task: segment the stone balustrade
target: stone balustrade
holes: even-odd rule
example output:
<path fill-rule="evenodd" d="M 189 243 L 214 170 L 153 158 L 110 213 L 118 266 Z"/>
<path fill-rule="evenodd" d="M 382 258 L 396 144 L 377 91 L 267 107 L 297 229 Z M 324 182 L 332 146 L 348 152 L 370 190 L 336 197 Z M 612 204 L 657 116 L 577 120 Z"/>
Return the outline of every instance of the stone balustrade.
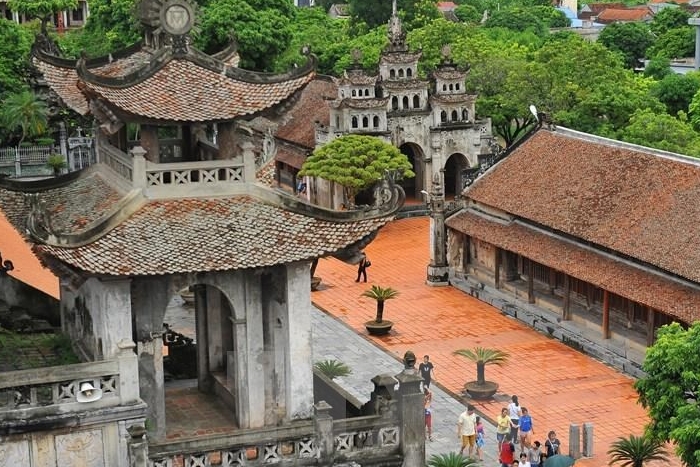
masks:
<path fill-rule="evenodd" d="M 130 182 L 133 180 L 133 162 L 131 157 L 117 148 L 105 142 L 98 138 L 98 156 L 100 161 L 104 163 L 126 180 Z"/>
<path fill-rule="evenodd" d="M 203 161 L 159 164 L 146 162 L 146 183 L 148 187 L 168 185 L 204 184 L 223 182 L 232 183 L 245 181 L 243 163 L 226 160 L 218 160 L 216 161 Z"/>
<path fill-rule="evenodd" d="M 24 423 L 28 420 L 54 415 L 66 416 L 93 409 L 133 404 L 139 401 L 138 394 L 137 365 L 135 355 L 111 360 L 43 368 L 5 372 L 0 380 L 0 419 L 9 424 L 14 420 Z M 81 383 L 90 382 L 94 388 L 102 391 L 101 398 L 91 402 L 78 402 L 77 397 Z"/>

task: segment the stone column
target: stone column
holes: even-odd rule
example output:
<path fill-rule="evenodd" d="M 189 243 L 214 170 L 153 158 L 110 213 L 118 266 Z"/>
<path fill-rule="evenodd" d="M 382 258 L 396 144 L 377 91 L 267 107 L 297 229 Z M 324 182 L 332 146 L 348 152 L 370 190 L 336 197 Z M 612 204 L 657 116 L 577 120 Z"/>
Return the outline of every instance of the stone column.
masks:
<path fill-rule="evenodd" d="M 694 70 L 700 70 L 700 18 L 694 17 L 688 19 L 688 24 L 695 27 L 695 45 L 694 66 Z"/>
<path fill-rule="evenodd" d="M 594 454 L 593 445 L 594 438 L 593 433 L 593 423 L 587 422 L 583 424 L 582 439 L 582 455 L 585 457 L 593 457 Z"/>
<path fill-rule="evenodd" d="M 332 407 L 324 401 L 320 401 L 314 406 L 315 412 L 314 422 L 315 426 L 315 431 L 317 436 L 320 462 L 321 465 L 332 465 L 330 461 L 334 453 L 333 419 L 330 414 Z"/>
<path fill-rule="evenodd" d="M 395 377 L 399 382 L 399 400 L 400 442 L 403 459 L 403 467 L 423 467 L 425 463 L 425 430 L 424 397 L 420 389 L 422 378 L 416 374 L 412 365 L 404 357 L 405 369 Z"/>
<path fill-rule="evenodd" d="M 127 428 L 129 438 L 127 442 L 129 459 L 129 467 L 148 467 L 148 441 L 145 437 L 146 433 L 146 429 L 140 425 L 133 425 Z"/>
<path fill-rule="evenodd" d="M 449 284 L 448 279 L 447 253 L 446 249 L 445 226 L 445 201 L 441 174 L 435 174 L 433 178 L 431 191 L 429 195 L 430 219 L 430 262 L 427 269 L 427 277 L 426 284 L 433 286 L 445 286 Z"/>
<path fill-rule="evenodd" d="M 204 285 L 194 285 L 195 311 L 196 343 L 197 361 L 198 390 L 205 393 L 211 392 L 211 378 L 209 372 L 208 325 L 207 322 L 208 315 L 207 302 L 207 287 Z"/>
<path fill-rule="evenodd" d="M 577 424 L 570 424 L 569 431 L 569 455 L 575 459 L 581 458 L 580 443 L 580 426 Z"/>
<path fill-rule="evenodd" d="M 238 389 L 246 392 L 248 401 L 247 407 L 240 408 L 247 411 L 248 426 L 240 428 L 260 428 L 264 426 L 265 414 L 265 384 L 272 375 L 265 375 L 263 363 L 264 359 L 264 345 L 260 282 L 260 277 L 251 273 L 244 274 L 245 290 L 246 334 L 243 344 L 246 348 L 244 352 L 245 365 L 237 375 L 241 382 Z"/>

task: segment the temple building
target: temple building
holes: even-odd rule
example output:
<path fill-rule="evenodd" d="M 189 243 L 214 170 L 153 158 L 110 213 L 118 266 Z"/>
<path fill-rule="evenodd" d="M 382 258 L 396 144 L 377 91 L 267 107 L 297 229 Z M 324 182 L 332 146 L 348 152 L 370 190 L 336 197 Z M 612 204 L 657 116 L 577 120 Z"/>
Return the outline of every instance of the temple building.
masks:
<path fill-rule="evenodd" d="M 620 142 L 562 128 L 547 126 L 538 128 L 501 156 L 501 160 L 464 191 L 465 208 L 446 220 L 450 282 L 540 330 L 633 375 L 640 375 L 646 347 L 654 342 L 656 328 L 673 320 L 688 325 L 700 318 L 700 259 L 696 246 L 700 240 L 695 224 L 700 215 L 697 200 L 700 195 L 700 162 L 693 158 Z"/>
<path fill-rule="evenodd" d="M 138 10 L 144 41 L 116 54 L 96 59 L 66 60 L 34 48 L 34 62 L 50 87 L 73 111 L 94 117 L 98 163 L 86 169 L 42 181 L 0 180 L 0 208 L 18 231 L 24 233 L 43 262 L 60 278 L 61 325 L 84 364 L 4 373 L 0 379 L 0 449 L 7 464 L 42 466 L 76 465 L 97 466 L 249 465 L 281 462 L 290 465 L 330 465 L 343 462 L 408 467 L 423 465 L 425 453 L 419 377 L 404 375 L 398 394 L 393 376 L 378 377 L 369 403 L 347 415 L 363 415 L 350 424 L 337 419 L 338 409 L 317 398 L 311 355 L 311 266 L 316 258 L 332 255 L 352 262 L 403 204 L 405 192 L 388 179 L 378 184 L 382 194 L 369 209 L 340 211 L 320 207 L 270 186 L 270 168 L 280 147 L 271 136 L 260 144 L 249 129 L 255 118 L 280 118 L 314 79 L 314 58 L 285 74 L 273 75 L 240 69 L 235 45 L 211 57 L 192 47 L 189 35 L 195 21 L 195 9 L 185 0 L 141 0 Z M 188 287 L 195 295 L 197 389 L 230 421 L 230 431 L 188 439 L 169 437 L 168 390 L 164 381 L 164 313 L 173 296 Z"/>

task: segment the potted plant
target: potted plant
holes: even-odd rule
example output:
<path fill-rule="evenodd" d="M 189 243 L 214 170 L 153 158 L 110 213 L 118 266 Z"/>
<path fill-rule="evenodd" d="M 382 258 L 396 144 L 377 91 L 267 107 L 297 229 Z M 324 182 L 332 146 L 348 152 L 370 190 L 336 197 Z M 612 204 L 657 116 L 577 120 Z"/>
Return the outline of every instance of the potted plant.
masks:
<path fill-rule="evenodd" d="M 509 354 L 501 350 L 479 347 L 478 346 L 473 349 L 462 349 L 454 351 L 454 354 L 462 356 L 476 363 L 477 369 L 477 380 L 465 383 L 465 391 L 472 397 L 476 399 L 486 399 L 492 397 L 496 392 L 498 388 L 498 384 L 494 382 L 485 380 L 485 365 L 502 365 L 508 360 Z"/>
<path fill-rule="evenodd" d="M 46 165 L 53 170 L 53 176 L 59 176 L 62 170 L 68 166 L 65 159 L 62 155 L 58 154 L 53 154 L 47 158 Z"/>
<path fill-rule="evenodd" d="M 659 440 L 655 440 L 646 436 L 641 436 L 629 435 L 629 437 L 619 437 L 611 446 L 607 453 L 610 457 L 609 465 L 616 463 L 629 467 L 643 467 L 644 465 L 653 461 L 668 462 L 667 452 L 664 447 L 665 443 Z"/>
<path fill-rule="evenodd" d="M 366 328 L 370 335 L 384 335 L 390 332 L 393 325 L 393 322 L 383 319 L 384 304 L 386 300 L 395 299 L 399 294 L 399 292 L 389 287 L 384 288 L 373 284 L 371 288 L 363 292 L 361 296 L 370 298 L 376 301 L 376 316 L 374 320 L 367 321 L 365 324 Z"/>

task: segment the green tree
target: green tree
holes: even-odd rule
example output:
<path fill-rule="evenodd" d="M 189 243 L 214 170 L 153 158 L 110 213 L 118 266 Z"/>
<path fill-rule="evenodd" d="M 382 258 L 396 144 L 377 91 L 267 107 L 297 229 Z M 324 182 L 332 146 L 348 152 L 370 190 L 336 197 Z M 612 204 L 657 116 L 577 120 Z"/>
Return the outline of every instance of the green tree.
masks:
<path fill-rule="evenodd" d="M 47 35 L 47 25 L 54 13 L 65 10 L 70 10 L 75 9 L 78 5 L 78 0 L 7 0 L 7 7 L 11 10 L 19 13 L 29 18 L 41 20 L 41 32 Z"/>
<path fill-rule="evenodd" d="M 660 80 L 667 76 L 674 73 L 673 72 L 670 67 L 670 60 L 665 57 L 655 57 L 650 60 L 647 64 L 644 71 L 644 76 L 653 78 L 657 80 Z"/>
<path fill-rule="evenodd" d="M 477 384 L 481 385 L 485 385 L 485 367 L 489 365 L 502 365 L 506 363 L 509 358 L 509 353 L 496 349 L 485 348 L 477 346 L 472 349 L 460 349 L 453 352 L 453 354 L 461 356 L 475 363 L 477 367 Z"/>
<path fill-rule="evenodd" d="M 663 57 L 671 59 L 676 58 L 682 58 L 694 55 L 695 43 L 695 34 L 694 27 L 686 26 L 669 30 L 659 36 L 656 40 L 647 50 L 647 57 Z"/>
<path fill-rule="evenodd" d="M 677 322 L 658 328 L 656 342 L 647 349 L 643 365 L 645 375 L 635 383 L 640 403 L 648 410 L 651 421 L 647 426 L 647 435 L 653 439 L 671 441 L 675 444 L 676 452 L 685 464 L 691 466 L 700 465 L 700 408 L 696 400 L 688 402 L 689 396 L 698 394 L 700 387 L 700 328 L 700 321 L 696 321 L 687 329 Z"/>
<path fill-rule="evenodd" d="M 29 55 L 33 39 L 31 32 L 26 28 L 11 21 L 4 19 L 0 19 L 0 100 L 9 93 L 15 93 L 20 91 L 25 86 L 24 77 L 28 75 Z"/>
<path fill-rule="evenodd" d="M 687 26 L 688 24 L 688 20 L 691 16 L 689 12 L 682 8 L 664 8 L 655 15 L 649 26 L 651 31 L 658 36 L 662 35 L 668 31 L 674 29 Z"/>
<path fill-rule="evenodd" d="M 392 6 L 392 0 L 375 0 L 371 1 L 363 0 L 348 0 L 349 9 L 353 24 L 356 25 L 364 24 L 370 29 L 387 24 L 391 16 Z M 398 12 L 401 18 L 404 23 L 404 27 L 409 30 L 414 27 L 427 24 L 428 20 L 437 18 L 439 15 L 436 5 L 438 0 L 397 0 L 397 6 Z"/>
<path fill-rule="evenodd" d="M 467 23 L 471 23 L 475 24 L 480 22 L 483 17 L 483 13 L 477 10 L 473 5 L 468 4 L 464 4 L 457 7 L 454 12 L 458 19 L 463 22 Z"/>
<path fill-rule="evenodd" d="M 688 121 L 685 112 L 679 112 L 679 119 L 662 112 L 655 112 L 649 109 L 638 109 L 632 115 L 628 124 L 619 134 L 620 139 L 632 143 L 696 157 L 700 157 L 700 136 Z"/>
<path fill-rule="evenodd" d="M 700 73 L 695 72 L 684 74 L 678 74 L 672 73 L 667 75 L 662 79 L 653 85 L 651 89 L 652 95 L 660 101 L 666 106 L 667 112 L 671 115 L 676 115 L 679 111 L 688 112 L 690 103 L 695 95 L 700 89 Z"/>
<path fill-rule="evenodd" d="M 238 42 L 242 67 L 260 70 L 269 70 L 279 54 L 285 50 L 291 38 L 290 28 L 294 10 L 287 8 L 288 2 L 281 0 L 267 4 L 243 0 L 211 0 L 203 10 L 201 22 L 201 32 L 195 41 L 197 46 L 208 53 L 216 52 L 227 46 L 233 38 Z"/>
<path fill-rule="evenodd" d="M 370 298 L 376 301 L 376 314 L 374 322 L 378 324 L 383 322 L 383 315 L 385 302 L 388 300 L 398 298 L 399 292 L 392 288 L 388 287 L 383 287 L 372 284 L 371 288 L 363 292 L 360 296 Z"/>
<path fill-rule="evenodd" d="M 347 135 L 336 139 L 315 150 L 305 161 L 300 172 L 301 176 L 319 177 L 326 180 L 333 181 L 344 187 L 346 196 L 349 203 L 353 204 L 356 193 L 372 186 L 384 177 L 387 172 L 394 173 L 399 177 L 411 177 L 415 176 L 408 158 L 392 145 L 378 138 L 364 135 Z"/>
<path fill-rule="evenodd" d="M 12 132 L 19 130 L 18 146 L 29 137 L 39 136 L 45 133 L 47 129 L 47 107 L 44 101 L 40 100 L 35 94 L 27 90 L 8 96 L 2 103 L 0 111 L 0 122 Z"/>
<path fill-rule="evenodd" d="M 633 22 L 629 23 L 613 23 L 605 27 L 598 37 L 598 41 L 604 45 L 610 50 L 621 54 L 624 58 L 625 65 L 629 68 L 633 69 L 639 66 L 641 61 L 646 55 L 647 48 L 653 44 L 654 39 L 647 25 L 643 23 Z"/>
<path fill-rule="evenodd" d="M 620 464 L 624 467 L 643 467 L 647 462 L 657 461 L 668 462 L 668 458 L 665 451 L 663 441 L 654 440 L 644 436 L 639 436 L 631 435 L 628 437 L 619 437 L 611 446 L 607 453 L 610 457 L 609 465 Z"/>
<path fill-rule="evenodd" d="M 531 30 L 540 36 L 544 36 L 547 32 L 547 26 L 531 9 L 516 7 L 504 8 L 492 12 L 483 27 L 492 28 L 505 28 L 517 31 L 522 31 Z"/>
<path fill-rule="evenodd" d="M 563 12 L 549 5 L 531 6 L 530 11 L 544 23 L 549 28 L 553 28 L 570 27 L 570 21 Z"/>

